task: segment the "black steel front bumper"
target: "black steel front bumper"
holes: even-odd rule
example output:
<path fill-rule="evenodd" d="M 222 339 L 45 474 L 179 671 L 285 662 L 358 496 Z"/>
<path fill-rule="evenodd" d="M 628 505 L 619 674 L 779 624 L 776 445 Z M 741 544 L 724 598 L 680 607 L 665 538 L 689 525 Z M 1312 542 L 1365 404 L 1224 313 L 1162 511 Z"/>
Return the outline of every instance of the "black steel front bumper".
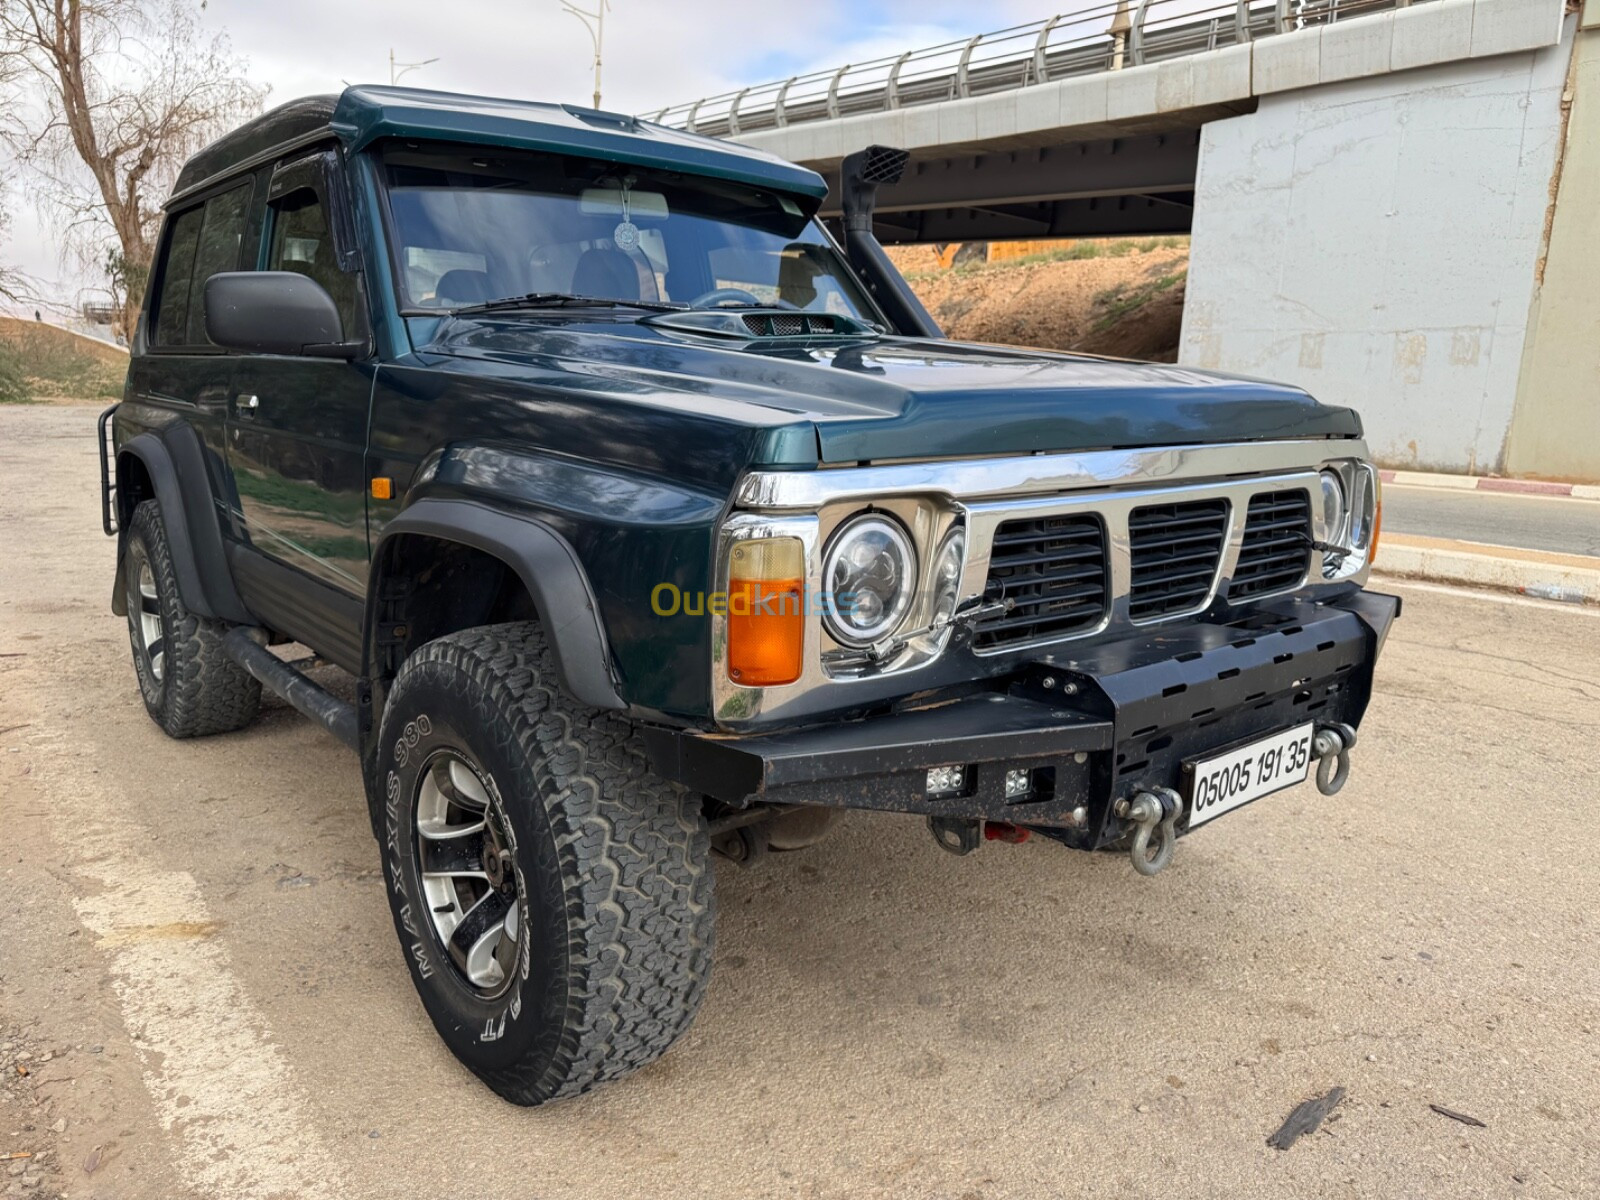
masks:
<path fill-rule="evenodd" d="M 1040 828 L 1071 845 L 1095 848 L 1124 836 L 1128 827 L 1111 813 L 1115 800 L 1160 785 L 1187 795 L 1186 763 L 1308 721 L 1358 725 L 1369 701 L 1375 661 L 1401 605 L 1397 597 L 1362 591 L 1323 604 L 1291 598 L 1265 602 L 1234 622 L 1167 625 L 1116 642 L 1064 646 L 980 691 L 921 700 L 916 706 L 861 719 L 761 734 L 725 735 L 653 728 L 644 731 L 655 769 L 668 778 L 737 808 L 760 802 L 854 807 L 958 819 L 984 819 Z M 966 768 L 959 794 L 935 798 L 927 793 L 929 768 L 957 765 Z M 1033 791 L 1022 799 L 1006 797 L 1006 773 L 1030 770 Z"/>

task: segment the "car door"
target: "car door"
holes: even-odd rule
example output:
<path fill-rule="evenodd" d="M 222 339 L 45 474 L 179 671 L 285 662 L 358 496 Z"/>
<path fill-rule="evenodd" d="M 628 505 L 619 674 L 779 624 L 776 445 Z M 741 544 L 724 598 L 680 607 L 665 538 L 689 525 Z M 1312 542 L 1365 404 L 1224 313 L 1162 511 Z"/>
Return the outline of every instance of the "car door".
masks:
<path fill-rule="evenodd" d="M 238 270 L 250 210 L 253 180 L 234 179 L 174 208 L 166 218 L 156 255 L 153 280 L 130 362 L 129 385 L 118 425 L 127 437 L 139 432 L 155 432 L 166 441 L 169 453 L 180 461 L 179 475 L 191 521 L 218 520 L 230 490 L 224 460 L 224 416 L 229 399 L 234 359 L 206 338 L 202 295 L 205 281 L 214 273 Z"/>
<path fill-rule="evenodd" d="M 332 645 L 355 635 L 368 567 L 365 454 L 373 362 L 262 354 L 238 357 L 228 409 L 228 452 L 247 549 L 236 564 L 236 575 L 251 607 L 279 628 L 339 661 L 348 656 L 348 647 Z M 280 163 L 271 175 L 258 266 L 264 270 L 301 272 L 327 290 L 338 307 L 346 341 L 364 339 L 368 326 L 356 253 L 342 201 L 341 166 L 331 150 Z M 299 587 L 284 569 L 326 585 L 321 589 Z"/>

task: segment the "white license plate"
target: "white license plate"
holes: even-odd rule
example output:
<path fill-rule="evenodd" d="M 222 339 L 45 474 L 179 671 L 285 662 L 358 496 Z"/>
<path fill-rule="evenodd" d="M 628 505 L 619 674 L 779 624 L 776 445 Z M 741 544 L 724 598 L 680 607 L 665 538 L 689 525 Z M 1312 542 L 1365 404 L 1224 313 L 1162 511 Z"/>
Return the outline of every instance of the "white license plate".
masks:
<path fill-rule="evenodd" d="M 1258 798 L 1305 781 L 1312 765 L 1311 749 L 1313 724 L 1307 724 L 1269 736 L 1243 747 L 1193 765 L 1189 798 L 1189 829 L 1194 828 Z"/>

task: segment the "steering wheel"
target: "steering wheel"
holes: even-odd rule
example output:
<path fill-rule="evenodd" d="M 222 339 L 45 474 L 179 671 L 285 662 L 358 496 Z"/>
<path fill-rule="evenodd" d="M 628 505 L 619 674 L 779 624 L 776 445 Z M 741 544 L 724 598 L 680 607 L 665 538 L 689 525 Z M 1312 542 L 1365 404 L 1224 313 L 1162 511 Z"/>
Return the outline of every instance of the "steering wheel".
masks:
<path fill-rule="evenodd" d="M 752 306 L 761 306 L 762 302 L 752 293 L 743 289 L 732 287 L 717 287 L 694 298 L 690 303 L 690 308 L 715 308 L 729 302 Z"/>

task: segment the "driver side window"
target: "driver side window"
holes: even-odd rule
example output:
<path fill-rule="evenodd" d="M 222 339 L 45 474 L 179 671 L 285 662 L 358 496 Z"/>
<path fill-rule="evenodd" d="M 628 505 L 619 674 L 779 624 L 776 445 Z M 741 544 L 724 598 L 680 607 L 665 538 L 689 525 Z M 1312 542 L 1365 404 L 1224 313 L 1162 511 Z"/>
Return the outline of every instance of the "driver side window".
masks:
<path fill-rule="evenodd" d="M 346 338 L 352 338 L 361 327 L 358 314 L 356 277 L 340 269 L 324 202 L 315 189 L 305 186 L 279 198 L 272 205 L 271 237 L 267 265 L 267 270 L 295 272 L 307 276 L 324 288 L 333 299 L 338 309 Z"/>

